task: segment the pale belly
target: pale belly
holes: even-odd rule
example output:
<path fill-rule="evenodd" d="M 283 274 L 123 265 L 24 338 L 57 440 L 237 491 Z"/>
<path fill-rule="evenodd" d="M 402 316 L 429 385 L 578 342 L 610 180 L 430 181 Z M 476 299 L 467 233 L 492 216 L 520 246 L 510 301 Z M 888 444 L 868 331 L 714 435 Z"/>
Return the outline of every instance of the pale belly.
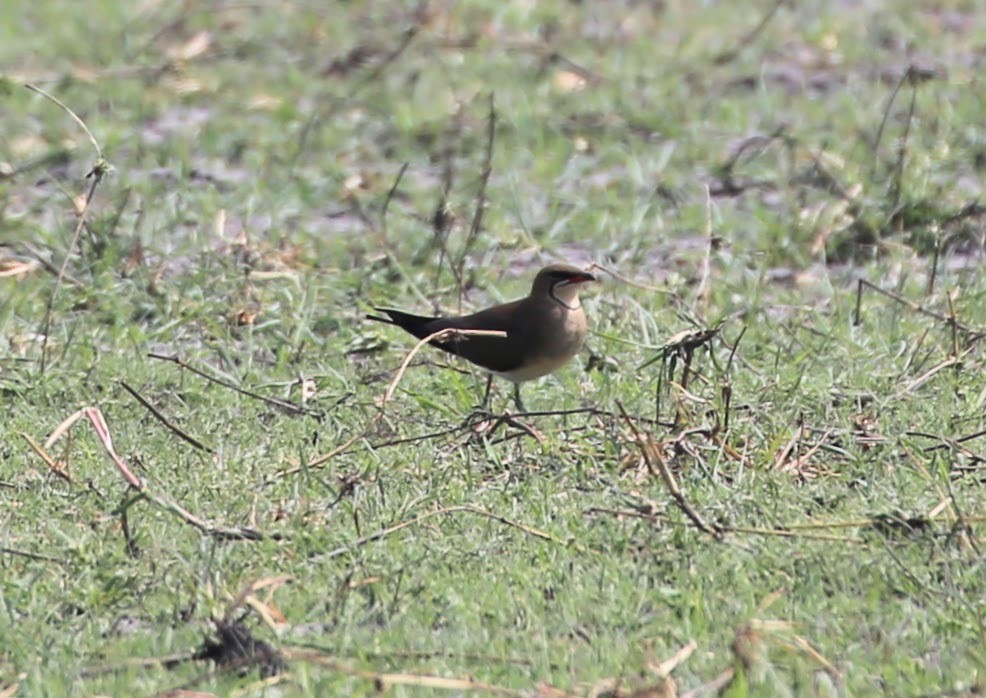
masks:
<path fill-rule="evenodd" d="M 546 357 L 516 370 L 508 372 L 492 372 L 497 376 L 504 378 L 515 383 L 520 383 L 536 379 L 549 374 L 560 368 L 570 361 L 573 355 L 561 356 Z"/>

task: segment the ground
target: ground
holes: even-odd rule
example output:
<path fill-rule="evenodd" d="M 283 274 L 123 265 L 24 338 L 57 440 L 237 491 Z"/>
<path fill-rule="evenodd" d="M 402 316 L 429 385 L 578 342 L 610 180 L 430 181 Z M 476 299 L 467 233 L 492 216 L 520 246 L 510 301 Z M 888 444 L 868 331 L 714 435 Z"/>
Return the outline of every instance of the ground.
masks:
<path fill-rule="evenodd" d="M 0 696 L 154 695 L 181 688 L 219 695 L 398 695 L 659 696 L 973 696 L 984 690 L 986 579 L 982 572 L 985 294 L 982 197 L 986 152 L 986 17 L 975 0 L 794 2 L 230 2 L 14 0 L 0 7 L 0 616 Z M 582 357 L 523 390 L 528 413 L 501 420 L 476 415 L 486 376 L 363 316 L 381 303 L 419 312 L 457 313 L 524 296 L 538 267 L 555 260 L 592 268 L 602 281 L 583 298 L 593 331 Z M 493 413 L 514 412 L 508 384 L 494 384 Z"/>

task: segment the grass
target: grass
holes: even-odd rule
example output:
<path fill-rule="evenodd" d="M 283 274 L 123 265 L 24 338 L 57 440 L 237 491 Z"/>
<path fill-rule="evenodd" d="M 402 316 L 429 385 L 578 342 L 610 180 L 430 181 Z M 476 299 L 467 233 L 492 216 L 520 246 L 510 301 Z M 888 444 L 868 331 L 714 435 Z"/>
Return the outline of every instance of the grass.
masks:
<path fill-rule="evenodd" d="M 974 2 L 788 5 L 769 3 L 342 3 L 72 3 L 56 1 L 0 7 L 3 129 L 0 142 L 0 462 L 0 691 L 5 695 L 155 695 L 182 686 L 221 695 L 423 695 L 476 692 L 522 695 L 977 695 L 986 663 L 982 531 L 983 330 L 986 326 L 982 256 L 983 86 L 978 63 L 986 25 Z M 394 384 L 411 340 L 361 318 L 373 303 L 455 312 L 521 296 L 541 263 L 560 258 L 613 271 L 585 302 L 594 330 L 587 355 L 523 394 L 540 440 L 507 424 L 484 436 L 465 421 L 482 395 L 483 374 L 424 349 Z M 235 621 L 282 656 L 286 671 L 264 680 L 252 654 L 244 671 L 188 658 Z M 128 485 L 86 414 L 49 446 L 43 443 L 73 413 L 98 407 L 121 462 L 143 482 L 141 494 Z M 674 334 L 722 325 L 691 357 L 652 361 Z M 91 189 L 95 151 L 77 123 L 27 82 L 58 98 L 89 126 L 112 170 Z M 471 233 L 488 147 L 493 146 L 481 228 Z M 496 137 L 488 139 L 491 94 Z"/>

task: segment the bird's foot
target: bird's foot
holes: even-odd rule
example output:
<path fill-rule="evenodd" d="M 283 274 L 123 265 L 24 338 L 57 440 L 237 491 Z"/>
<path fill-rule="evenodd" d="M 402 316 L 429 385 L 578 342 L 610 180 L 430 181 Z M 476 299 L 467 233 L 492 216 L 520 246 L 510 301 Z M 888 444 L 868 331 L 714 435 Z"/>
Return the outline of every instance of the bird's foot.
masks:
<path fill-rule="evenodd" d="M 468 417 L 465 424 L 476 438 L 487 439 L 501 426 L 512 427 L 525 433 L 543 444 L 545 440 L 544 436 L 535 428 L 529 424 L 521 421 L 507 411 L 499 416 L 485 410 L 476 410 Z"/>
<path fill-rule="evenodd" d="M 480 405 L 475 407 L 464 419 L 462 423 L 463 428 L 473 429 L 478 426 L 496 421 L 500 416 L 495 414 L 484 405 Z"/>

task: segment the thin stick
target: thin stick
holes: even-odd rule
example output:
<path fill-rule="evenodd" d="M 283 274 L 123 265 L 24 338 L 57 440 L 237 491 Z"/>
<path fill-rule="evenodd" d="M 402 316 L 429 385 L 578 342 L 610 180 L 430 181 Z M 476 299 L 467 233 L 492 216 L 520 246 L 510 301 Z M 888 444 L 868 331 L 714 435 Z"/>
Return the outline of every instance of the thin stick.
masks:
<path fill-rule="evenodd" d="M 395 674 L 381 673 L 350 667 L 336 659 L 319 651 L 307 650 L 295 650 L 286 647 L 281 654 L 290 661 L 304 661 L 328 668 L 333 671 L 371 681 L 384 692 L 391 686 L 412 686 L 437 690 L 454 691 L 458 694 L 477 692 L 508 696 L 525 696 L 528 692 L 483 683 L 467 678 L 453 678 L 405 673 Z"/>
<path fill-rule="evenodd" d="M 22 249 L 36 261 L 49 273 L 57 278 L 60 269 L 50 261 L 45 259 L 41 251 L 26 242 L 20 242 L 20 248 Z M 62 278 L 63 282 L 67 283 L 79 289 L 87 289 L 86 283 L 66 273 Z"/>
<path fill-rule="evenodd" d="M 455 150 L 452 143 L 461 139 L 463 108 L 458 104 L 442 134 L 442 146 L 440 152 L 443 164 L 441 198 L 433 213 L 431 222 L 434 235 L 439 247 L 439 257 L 435 270 L 435 284 L 439 282 L 446 258 L 447 259 L 457 287 L 461 289 L 462 283 L 458 269 L 448 249 L 448 235 L 454 224 L 454 216 L 449 201 L 456 172 L 454 158 Z"/>
<path fill-rule="evenodd" d="M 857 288 L 855 309 L 853 322 L 853 326 L 859 326 L 861 323 L 861 313 L 862 293 L 864 285 L 863 279 L 858 279 Z"/>
<path fill-rule="evenodd" d="M 59 99 L 40 88 L 27 82 L 24 86 L 28 89 L 37 93 L 54 103 L 66 112 L 81 128 L 85 132 L 97 155 L 97 160 L 103 160 L 101 148 L 94 136 L 83 120 L 71 109 Z"/>
<path fill-rule="evenodd" d="M 172 423 L 158 410 L 152 405 L 135 390 L 126 383 L 122 381 L 117 381 L 121 386 L 142 405 L 160 422 L 168 429 L 185 441 L 197 449 L 210 453 L 215 453 L 214 449 L 210 448 L 181 429 Z"/>
<path fill-rule="evenodd" d="M 47 365 L 47 352 L 50 329 L 55 302 L 73 252 L 77 245 L 85 224 L 90 204 L 94 197 L 96 190 L 108 168 L 102 161 L 98 161 L 90 173 L 92 181 L 76 223 L 70 242 L 57 275 L 55 285 L 48 299 L 42 327 L 42 352 L 40 368 L 43 375 Z"/>
<path fill-rule="evenodd" d="M 955 445 L 986 436 L 986 430 L 979 431 L 953 439 L 932 434 L 916 431 L 909 431 L 904 434 L 908 436 L 915 436 L 935 439 L 943 442 L 935 446 L 925 447 L 924 452 L 930 452 L 950 448 L 955 448 Z"/>
<path fill-rule="evenodd" d="M 60 465 L 50 454 L 28 434 L 21 432 L 20 435 L 28 444 L 31 448 L 46 464 L 52 473 L 69 483 L 74 485 L 74 481 L 65 468 Z"/>
<path fill-rule="evenodd" d="M 365 77 L 358 81 L 355 87 L 350 90 L 349 95 L 351 97 L 364 86 L 375 84 L 386 69 L 404 53 L 421 30 L 421 20 L 416 17 L 417 24 L 411 26 L 405 29 L 402 34 L 400 43 L 386 55 L 380 61 Z"/>
<path fill-rule="evenodd" d="M 51 562 L 64 565 L 69 565 L 68 561 L 50 556 L 16 549 L 7 547 L 0 547 L 0 553 L 20 557 L 37 561 L 47 562 Z"/>
<path fill-rule="evenodd" d="M 476 662 L 490 664 L 533 666 L 535 660 L 525 657 L 517 657 L 478 653 L 460 652 L 449 650 L 428 650 L 384 652 L 366 652 L 361 649 L 358 656 L 363 660 L 404 660 L 421 661 L 445 658 L 455 659 L 465 662 Z M 316 645 L 306 645 L 307 649 L 319 650 Z M 551 663 L 550 668 L 557 670 L 560 665 Z"/>
<path fill-rule="evenodd" d="M 860 288 L 864 286 L 901 304 L 914 311 L 937 320 L 943 323 L 954 327 L 965 334 L 972 340 L 977 340 L 986 336 L 986 331 L 974 328 L 936 311 L 928 309 L 893 292 L 885 290 L 874 284 L 864 279 L 859 279 Z"/>
<path fill-rule="evenodd" d="M 673 291 L 644 284 L 635 281 L 603 265 L 594 262 L 590 267 L 590 271 L 596 270 L 600 270 L 625 284 L 647 291 L 652 292 L 674 295 Z"/>
<path fill-rule="evenodd" d="M 910 66 L 905 74 L 905 78 L 912 84 L 912 94 L 907 119 L 905 123 L 904 130 L 899 143 L 891 190 L 891 211 L 896 211 L 899 205 L 902 187 L 902 180 L 904 172 L 904 164 L 907 154 L 907 144 L 913 120 L 916 104 L 917 84 L 914 78 L 914 67 Z"/>
<path fill-rule="evenodd" d="M 92 182 L 77 220 L 72 236 L 54 286 L 48 300 L 42 326 L 42 346 L 40 370 L 43 375 L 47 366 L 47 353 L 49 336 L 55 300 L 59 291 L 74 249 L 75 249 L 86 221 L 88 209 L 98 186 L 105 175 L 110 171 L 110 167 L 103 158 L 100 146 L 90 130 L 81 118 L 63 102 L 36 86 L 28 83 L 24 86 L 51 101 L 67 113 L 85 132 L 96 153 L 96 160 L 87 176 L 92 176 Z"/>
<path fill-rule="evenodd" d="M 229 382 L 210 375 L 181 360 L 176 356 L 167 356 L 151 352 L 146 355 L 150 358 L 174 363 L 180 367 L 192 372 L 208 381 L 232 390 L 240 394 L 295 413 L 321 418 L 323 413 L 308 409 L 290 402 L 259 394 L 235 385 Z"/>
<path fill-rule="evenodd" d="M 371 444 L 367 446 L 372 450 L 429 440 L 453 435 L 476 426 L 479 422 L 468 419 L 456 426 L 420 435 L 399 438 Z M 510 416 L 514 418 L 529 417 L 564 416 L 583 414 L 599 417 L 618 419 L 620 415 L 593 407 L 557 410 L 546 410 L 519 412 Z M 669 426 L 648 417 L 630 415 L 633 420 L 658 426 Z M 483 420 L 487 419 L 489 415 L 484 415 Z"/>
<path fill-rule="evenodd" d="M 934 237 L 934 247 L 926 289 L 926 295 L 930 296 L 933 294 L 937 278 L 938 267 L 943 250 L 943 246 L 942 231 L 940 226 L 936 226 L 932 230 Z"/>
<path fill-rule="evenodd" d="M 489 109 L 487 127 L 487 143 L 479 189 L 476 198 L 476 205 L 469 233 L 464 244 L 463 249 L 457 264 L 458 270 L 458 277 L 460 284 L 460 304 L 462 295 L 461 280 L 466 258 L 481 229 L 483 217 L 486 206 L 486 190 L 492 171 L 492 164 L 496 127 L 496 114 L 494 94 L 490 92 L 489 99 Z"/>
<path fill-rule="evenodd" d="M 532 536 L 552 542 L 559 542 L 556 538 L 550 534 L 540 530 L 529 527 L 506 518 L 471 505 L 458 505 L 432 511 L 411 519 L 362 537 L 349 544 L 320 555 L 314 556 L 318 559 L 331 559 L 356 550 L 368 544 L 387 537 L 406 528 L 414 526 L 433 517 L 460 512 L 465 512 L 483 516 L 520 530 Z"/>
<path fill-rule="evenodd" d="M 686 499 L 678 486 L 676 481 L 649 435 L 645 437 L 639 432 L 627 413 L 621 402 L 616 401 L 626 423 L 634 434 L 635 438 L 650 472 L 655 473 L 654 463 L 651 458 L 652 453 L 657 463 L 657 470 L 680 510 L 689 518 L 698 529 L 711 535 L 718 540 L 722 538 L 722 532 L 708 525 Z"/>
<path fill-rule="evenodd" d="M 718 56 L 714 57 L 713 62 L 717 65 L 722 65 L 735 59 L 741 52 L 744 48 L 753 43 L 762 32 L 781 7 L 785 4 L 787 0 L 777 0 L 773 6 L 765 13 L 758 24 L 739 39 L 735 47 L 721 52 Z"/>
<path fill-rule="evenodd" d="M 218 538 L 236 540 L 261 540 L 267 538 L 278 540 L 286 537 L 280 533 L 267 534 L 249 527 L 227 527 L 218 525 L 195 516 L 176 502 L 165 498 L 151 491 L 145 482 L 135 475 L 124 460 L 116 453 L 108 426 L 102 413 L 97 407 L 87 407 L 84 414 L 95 430 L 109 459 L 115 464 L 126 482 L 143 497 L 206 534 Z M 126 506 L 137 500 L 131 500 Z"/>
<path fill-rule="evenodd" d="M 861 544 L 865 544 L 865 541 L 852 537 L 827 534 L 820 534 L 804 533 L 794 530 L 753 528 L 749 527 L 740 527 L 728 526 L 723 529 L 724 533 L 770 536 L 839 542 Z"/>
<path fill-rule="evenodd" d="M 384 241 L 387 242 L 387 215 L 390 203 L 395 195 L 399 185 L 409 165 L 409 162 L 404 162 L 399 171 L 391 187 L 388 192 L 383 205 L 381 215 L 381 229 Z"/>
<path fill-rule="evenodd" d="M 711 292 L 711 259 L 715 244 L 713 233 L 711 196 L 708 184 L 704 186 L 705 191 L 706 217 L 706 235 L 707 243 L 705 253 L 702 261 L 700 281 L 696 290 L 696 301 L 700 307 L 699 318 L 705 324 L 705 310 L 707 309 Z"/>
<path fill-rule="evenodd" d="M 925 373 L 911 381 L 896 393 L 896 398 L 899 398 L 916 390 L 921 386 L 943 370 L 951 366 L 961 364 L 962 359 L 974 350 L 971 346 L 958 356 L 953 356 L 946 359 L 929 369 Z"/>

